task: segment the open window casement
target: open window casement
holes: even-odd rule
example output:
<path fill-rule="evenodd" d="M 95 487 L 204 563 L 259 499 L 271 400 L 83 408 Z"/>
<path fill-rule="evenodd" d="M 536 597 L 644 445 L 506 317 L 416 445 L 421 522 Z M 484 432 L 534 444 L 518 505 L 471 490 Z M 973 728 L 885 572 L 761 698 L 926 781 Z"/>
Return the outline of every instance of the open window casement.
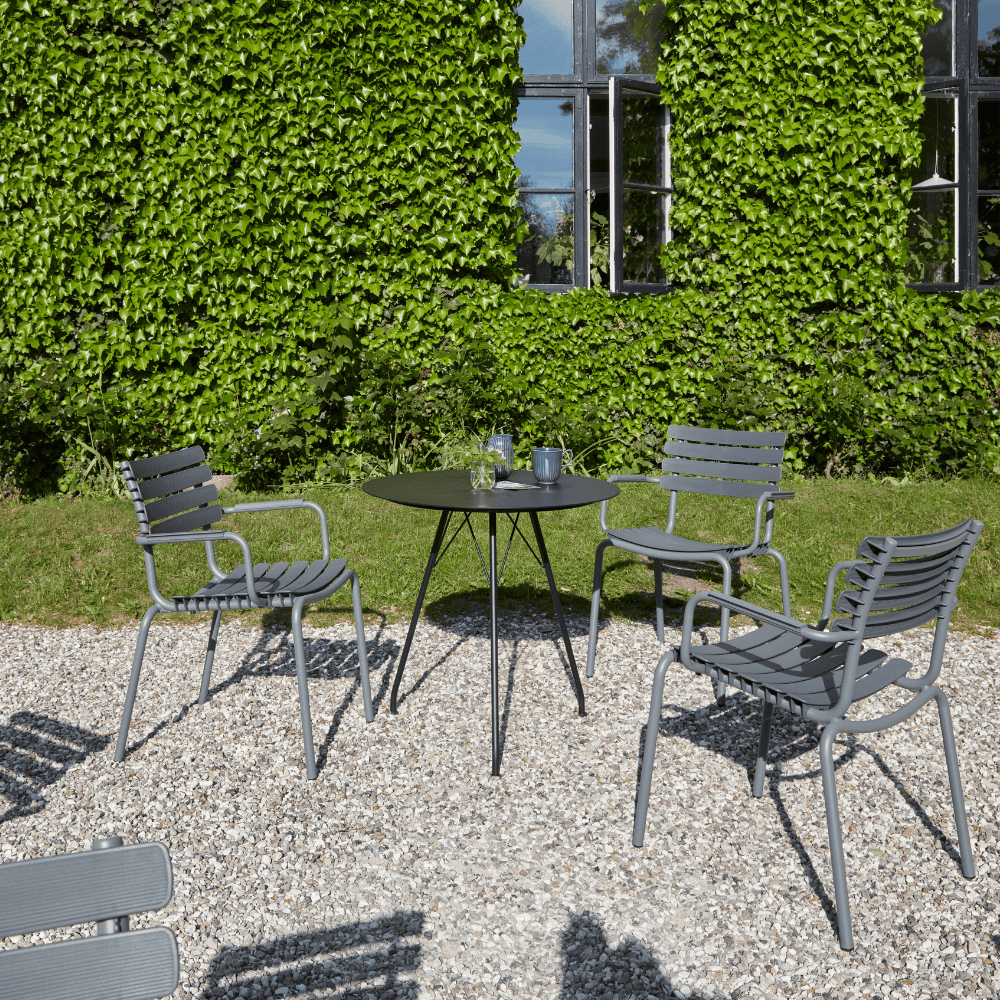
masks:
<path fill-rule="evenodd" d="M 655 84 L 614 76 L 609 79 L 610 142 L 609 147 L 610 187 L 610 291 L 656 293 L 670 290 L 660 261 L 660 248 L 670 239 L 669 218 L 671 187 L 668 137 L 670 124 L 669 109 L 661 102 L 661 88 Z"/>

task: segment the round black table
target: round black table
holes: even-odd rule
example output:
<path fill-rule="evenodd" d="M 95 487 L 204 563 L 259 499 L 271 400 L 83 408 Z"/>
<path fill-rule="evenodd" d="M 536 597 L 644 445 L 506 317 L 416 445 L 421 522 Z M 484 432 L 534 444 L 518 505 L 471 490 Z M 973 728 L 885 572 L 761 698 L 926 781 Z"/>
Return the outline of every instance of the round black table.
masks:
<path fill-rule="evenodd" d="M 367 482 L 363 487 L 364 492 L 374 497 L 404 505 L 442 511 L 392 688 L 389 710 L 396 714 L 398 690 L 432 571 L 463 526 L 468 525 L 489 583 L 490 597 L 492 746 L 492 775 L 498 777 L 500 762 L 499 711 L 499 668 L 497 602 L 497 513 L 506 514 L 512 525 L 507 554 L 516 531 L 546 572 L 550 592 L 563 638 L 574 684 L 580 716 L 585 714 L 584 694 L 538 518 L 539 511 L 575 508 L 610 499 L 619 494 L 617 485 L 588 477 L 564 475 L 555 483 L 529 490 L 472 490 L 469 470 L 444 470 L 386 477 Z M 489 517 L 489 564 L 487 568 L 471 525 L 470 516 L 475 513 L 487 513 Z M 517 520 L 522 513 L 529 514 L 538 550 L 537 555 L 518 527 Z M 452 514 L 463 514 L 462 522 L 441 552 Z M 527 471 L 514 471 L 509 479 L 535 485 L 534 477 Z M 507 563 L 505 553 L 500 575 Z"/>

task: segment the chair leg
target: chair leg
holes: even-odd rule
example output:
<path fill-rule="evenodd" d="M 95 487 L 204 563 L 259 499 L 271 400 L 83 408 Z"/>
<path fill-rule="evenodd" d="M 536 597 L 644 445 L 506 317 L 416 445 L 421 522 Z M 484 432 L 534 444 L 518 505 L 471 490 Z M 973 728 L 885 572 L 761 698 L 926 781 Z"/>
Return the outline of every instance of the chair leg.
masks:
<path fill-rule="evenodd" d="M 937 703 L 948 770 L 949 779 L 961 856 L 962 875 L 969 880 L 975 876 L 975 869 L 969 834 L 963 794 L 949 706 L 944 692 L 935 688 L 935 698 Z"/>
<path fill-rule="evenodd" d="M 722 568 L 723 576 L 723 585 L 722 592 L 727 596 L 731 596 L 732 574 L 732 567 L 730 561 L 724 557 L 720 556 L 712 560 L 718 562 Z M 730 612 L 728 608 L 722 608 L 721 613 L 720 642 L 724 642 L 728 639 L 728 635 Z"/>
<path fill-rule="evenodd" d="M 660 560 L 653 559 L 656 614 L 656 620 L 657 636 L 658 640 L 661 644 L 665 641 L 664 636 L 664 617 L 662 583 L 662 564 Z"/>
<path fill-rule="evenodd" d="M 362 611 L 360 584 L 357 574 L 352 571 L 352 595 L 354 616 L 357 637 L 360 679 L 362 690 L 365 718 L 367 723 L 372 723 L 374 716 L 370 686 L 366 644 Z"/>
<path fill-rule="evenodd" d="M 832 748 L 839 731 L 834 722 L 824 728 L 820 741 L 820 754 L 821 770 L 830 846 L 830 853 L 835 892 L 840 945 L 846 951 L 854 948 L 846 873 L 843 852 L 842 835 L 835 783 L 835 775 Z"/>
<path fill-rule="evenodd" d="M 775 549 L 770 548 L 767 553 L 774 557 L 778 563 L 783 606 L 783 614 L 787 617 L 791 617 L 790 590 L 787 563 L 782 553 Z"/>
<path fill-rule="evenodd" d="M 674 646 L 660 658 L 655 670 L 644 747 L 641 775 L 637 793 L 632 842 L 635 847 L 643 846 L 658 731 L 662 704 L 663 692 L 666 671 L 672 663 L 677 662 L 678 649 Z"/>
<path fill-rule="evenodd" d="M 134 705 L 145 647 L 151 622 L 160 609 L 154 606 L 147 610 L 140 625 L 129 683 L 126 696 L 114 758 L 116 762 L 122 761 L 124 756 L 128 730 Z"/>
<path fill-rule="evenodd" d="M 305 604 L 294 599 L 292 609 L 292 625 L 294 650 L 303 736 L 307 778 L 313 781 L 317 776 L 314 752 L 308 694 L 304 642 L 302 632 L 302 618 Z"/>
<path fill-rule="evenodd" d="M 604 551 L 611 544 L 610 540 L 603 540 L 597 547 L 595 558 L 589 637 L 586 671 L 586 677 L 593 677 L 597 641 L 599 609 L 601 594 L 602 567 Z"/>
<path fill-rule="evenodd" d="M 208 700 L 211 672 L 215 654 L 221 619 L 221 611 L 217 610 L 213 614 L 204 669 L 198 703 L 203 704 Z"/>
<path fill-rule="evenodd" d="M 752 790 L 753 796 L 758 798 L 762 797 L 767 762 L 767 758 L 774 706 L 769 702 L 765 702 L 763 706 L 763 714 Z"/>

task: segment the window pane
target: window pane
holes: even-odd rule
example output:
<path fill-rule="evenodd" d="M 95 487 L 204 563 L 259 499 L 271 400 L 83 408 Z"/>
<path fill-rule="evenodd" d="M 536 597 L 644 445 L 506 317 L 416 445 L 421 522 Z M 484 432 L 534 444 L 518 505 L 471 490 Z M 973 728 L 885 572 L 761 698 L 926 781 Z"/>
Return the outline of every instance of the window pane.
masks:
<path fill-rule="evenodd" d="M 591 239 L 591 282 L 593 286 L 608 287 L 610 248 L 609 228 L 610 208 L 609 109 L 608 100 L 590 97 L 589 144 L 589 184 Z"/>
<path fill-rule="evenodd" d="M 1000 76 L 1000 0 L 978 0 L 978 72 L 980 76 Z"/>
<path fill-rule="evenodd" d="M 665 137 L 663 125 L 663 107 L 658 96 L 625 92 L 623 98 L 623 178 L 627 181 L 657 185 L 664 185 L 664 169 Z"/>
<path fill-rule="evenodd" d="M 953 51 L 952 44 L 953 18 L 952 14 L 953 0 L 935 0 L 935 6 L 942 11 L 941 19 L 926 31 L 923 37 L 924 76 L 953 76 Z"/>
<path fill-rule="evenodd" d="M 574 72 L 573 59 L 573 0 L 523 0 L 517 10 L 523 18 L 527 39 L 519 54 L 523 74 L 563 74 L 570 75 Z"/>
<path fill-rule="evenodd" d="M 660 251 L 665 238 L 665 227 L 664 196 L 645 192 L 625 189 L 624 195 L 623 242 L 623 281 L 628 282 L 663 282 L 664 278 L 660 262 Z"/>
<path fill-rule="evenodd" d="M 979 280 L 981 284 L 1000 284 L 1000 197 L 980 197 L 978 201 L 978 254 Z"/>
<path fill-rule="evenodd" d="M 514 127 L 520 137 L 521 147 L 515 158 L 515 166 L 521 171 L 518 187 L 549 188 L 573 188 L 573 104 L 571 100 L 556 98 L 521 98 Z"/>
<path fill-rule="evenodd" d="M 517 249 L 517 266 L 522 282 L 529 284 L 573 284 L 573 195 L 533 194 L 522 188 L 517 193 L 523 221 L 528 224 L 529 236 Z"/>
<path fill-rule="evenodd" d="M 602 74 L 641 74 L 656 75 L 660 51 L 660 28 L 663 12 L 663 4 L 652 4 L 646 12 L 641 12 L 639 0 L 597 0 L 597 73 Z"/>
<path fill-rule="evenodd" d="M 906 269 L 907 281 L 914 282 L 944 283 L 957 281 L 955 265 L 955 209 L 957 193 L 953 188 L 942 191 L 926 193 L 916 192 L 911 198 L 907 234 L 908 261 Z"/>
<path fill-rule="evenodd" d="M 978 104 L 978 186 L 980 190 L 1000 190 L 1000 101 L 980 100 Z"/>
<path fill-rule="evenodd" d="M 919 163 L 911 169 L 911 178 L 914 184 L 927 180 L 936 174 L 951 181 L 957 180 L 955 161 L 955 111 L 956 103 L 954 98 L 926 96 L 919 127 L 922 137 L 921 157 Z"/>

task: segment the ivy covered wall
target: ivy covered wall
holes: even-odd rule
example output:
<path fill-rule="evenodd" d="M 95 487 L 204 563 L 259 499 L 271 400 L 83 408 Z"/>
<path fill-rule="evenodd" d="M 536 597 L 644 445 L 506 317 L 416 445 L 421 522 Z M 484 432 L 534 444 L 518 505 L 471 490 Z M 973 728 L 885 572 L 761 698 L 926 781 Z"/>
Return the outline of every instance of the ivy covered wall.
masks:
<path fill-rule="evenodd" d="M 261 3 L 88 0 L 42 4 L 0 0 L 0 472 L 39 489 L 58 476 L 62 457 L 148 452 L 197 439 L 232 471 L 252 470 L 262 483 L 337 468 L 342 452 L 387 453 L 440 434 L 503 420 L 525 440 L 562 433 L 575 448 L 603 441 L 590 455 L 591 468 L 650 467 L 669 420 L 787 428 L 797 468 L 822 472 L 992 469 L 1000 456 L 998 315 L 993 296 L 920 297 L 901 287 L 909 167 L 918 152 L 921 29 L 933 15 L 931 0 L 669 1 L 661 79 L 673 111 L 674 241 L 664 258 L 678 291 L 655 299 L 612 299 L 600 290 L 553 296 L 510 287 L 519 219 L 512 188 L 520 22 L 510 0 L 371 3 L 271 0 Z M 395 407 L 393 399 L 423 398 L 458 364 L 466 364 L 453 406 Z"/>

